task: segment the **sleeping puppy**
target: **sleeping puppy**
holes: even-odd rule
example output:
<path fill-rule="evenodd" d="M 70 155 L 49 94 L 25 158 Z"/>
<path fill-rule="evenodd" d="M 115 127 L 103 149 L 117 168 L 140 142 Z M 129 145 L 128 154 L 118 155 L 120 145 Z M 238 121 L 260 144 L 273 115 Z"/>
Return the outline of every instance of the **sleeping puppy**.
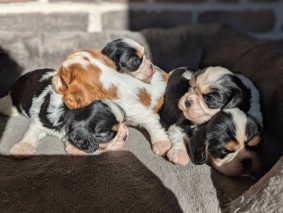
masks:
<path fill-rule="evenodd" d="M 149 83 L 153 76 L 155 69 L 151 61 L 147 59 L 145 55 L 145 48 L 135 41 L 128 38 L 120 38 L 108 43 L 101 51 L 104 54 L 110 58 L 115 64 L 118 71 L 126 73 L 144 82 Z"/>
<path fill-rule="evenodd" d="M 57 93 L 61 94 L 66 105 L 71 109 L 76 109 L 84 107 L 93 101 L 98 100 L 104 100 L 113 101 L 123 108 L 126 113 L 126 118 L 127 124 L 131 125 L 144 127 L 148 132 L 150 136 L 154 153 L 159 155 L 163 155 L 170 149 L 171 144 L 165 131 L 160 124 L 158 112 L 163 103 L 163 98 L 168 78 L 168 75 L 155 66 L 146 58 L 143 47 L 135 41 L 128 39 L 119 39 L 109 43 L 102 51 L 104 54 L 96 50 L 84 50 L 78 51 L 68 56 L 57 71 L 57 73 L 53 78 L 53 85 Z"/>
<path fill-rule="evenodd" d="M 184 138 L 189 138 L 191 135 L 194 127 L 208 121 L 213 116 L 222 109 L 238 108 L 249 113 L 258 119 L 259 123 L 262 123 L 262 118 L 259 105 L 259 96 L 258 92 L 251 81 L 242 76 L 234 74 L 228 70 L 222 67 L 208 67 L 208 68 L 195 72 L 188 71 L 186 68 L 182 68 L 172 71 L 167 85 L 165 97 L 165 102 L 160 114 L 162 121 L 168 130 L 169 137 L 172 143 L 172 147 L 167 154 L 168 159 L 174 163 L 178 164 L 185 165 L 190 161 L 184 143 Z"/>
<path fill-rule="evenodd" d="M 256 174 L 260 168 L 260 162 L 257 155 L 260 150 L 261 134 L 261 126 L 256 119 L 251 116 L 246 114 L 237 108 L 231 109 L 224 109 L 215 114 L 209 121 L 197 126 L 193 131 L 192 137 L 187 142 L 192 162 L 199 165 L 209 162 L 215 169 L 224 174 L 229 176 L 252 175 Z"/>
<path fill-rule="evenodd" d="M 55 70 L 49 69 L 40 69 L 28 73 L 19 78 L 12 87 L 8 96 L 0 99 L 0 112 L 7 115 L 11 115 L 17 111 L 25 116 L 30 120 L 30 124 L 22 140 L 11 148 L 10 153 L 17 156 L 30 156 L 36 152 L 36 148 L 40 140 L 47 135 L 57 136 L 66 143 L 66 151 L 74 153 L 83 154 L 70 145 L 72 145 L 87 153 L 92 153 L 99 149 L 110 150 L 124 143 L 128 133 L 126 128 L 123 123 L 125 119 L 125 112 L 117 104 L 106 101 L 96 101 L 81 109 L 69 109 L 63 102 L 62 96 L 56 93 L 52 86 L 52 78 L 55 74 Z"/>

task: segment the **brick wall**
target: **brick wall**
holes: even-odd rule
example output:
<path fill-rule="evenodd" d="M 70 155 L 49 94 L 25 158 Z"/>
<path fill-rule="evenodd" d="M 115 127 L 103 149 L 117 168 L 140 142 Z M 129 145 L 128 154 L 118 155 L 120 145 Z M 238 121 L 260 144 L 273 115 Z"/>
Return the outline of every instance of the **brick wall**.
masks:
<path fill-rule="evenodd" d="M 283 39 L 283 0 L 0 0 L 0 30 L 13 31 L 33 31 L 37 32 L 48 31 L 82 31 L 95 32 L 105 30 L 121 30 L 125 29 L 140 30 L 145 28 L 158 27 L 166 28 L 188 24 L 194 24 L 227 23 L 235 27 L 240 30 L 256 36 L 260 38 L 279 39 Z"/>

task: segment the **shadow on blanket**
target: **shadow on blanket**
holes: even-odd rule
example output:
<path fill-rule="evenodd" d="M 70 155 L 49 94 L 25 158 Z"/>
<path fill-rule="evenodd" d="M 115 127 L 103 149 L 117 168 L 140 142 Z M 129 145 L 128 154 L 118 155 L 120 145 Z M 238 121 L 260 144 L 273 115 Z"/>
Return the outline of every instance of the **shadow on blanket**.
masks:
<path fill-rule="evenodd" d="M 0 46 L 0 86 L 1 84 L 0 91 L 0 97 L 2 97 L 6 94 L 8 90 L 15 81 L 20 77 L 23 70 L 21 66 L 11 57 L 9 53 Z"/>
<path fill-rule="evenodd" d="M 129 152 L 123 151 L 112 152 L 104 153 L 98 156 L 79 157 L 71 156 L 35 156 L 27 160 L 18 160 L 5 156 L 0 156 L 0 169 L 1 173 L 0 182 L 0 208 L 8 212 L 42 212 L 48 209 L 49 212 L 135 212 L 142 209 L 149 212 L 181 212 L 178 202 L 173 193 L 164 186 L 161 181 L 142 164 L 134 155 Z"/>

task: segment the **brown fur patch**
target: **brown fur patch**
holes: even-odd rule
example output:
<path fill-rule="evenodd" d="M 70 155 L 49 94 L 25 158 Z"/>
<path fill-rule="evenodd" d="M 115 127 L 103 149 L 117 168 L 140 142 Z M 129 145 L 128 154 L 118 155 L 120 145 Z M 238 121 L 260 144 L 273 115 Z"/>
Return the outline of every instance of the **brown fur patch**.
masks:
<path fill-rule="evenodd" d="M 140 101 L 143 105 L 147 107 L 150 106 L 151 102 L 151 97 L 149 93 L 144 89 L 141 89 L 139 93 L 138 92 L 138 97 Z"/>
<path fill-rule="evenodd" d="M 235 141 L 231 141 L 227 142 L 224 146 L 224 148 L 232 152 L 235 152 L 238 148 L 239 150 L 240 145 Z"/>
<path fill-rule="evenodd" d="M 250 146 L 257 146 L 261 141 L 261 137 L 257 135 L 253 137 L 252 138 L 247 144 Z"/>
<path fill-rule="evenodd" d="M 164 96 L 160 97 L 157 103 L 153 108 L 153 110 L 157 113 L 158 113 L 163 105 L 164 101 L 164 97 L 162 97 Z"/>
<path fill-rule="evenodd" d="M 113 131 L 118 131 L 119 128 L 121 124 L 115 124 L 112 128 Z"/>
<path fill-rule="evenodd" d="M 162 75 L 163 81 L 168 82 L 169 78 L 169 75 L 163 71 L 162 70 Z"/>
<path fill-rule="evenodd" d="M 69 108 L 74 109 L 85 107 L 95 100 L 111 100 L 117 98 L 117 88 L 113 85 L 109 90 L 105 90 L 99 79 L 101 72 L 99 68 L 89 64 L 88 68 L 84 68 L 84 67 L 77 63 L 78 64 L 72 64 L 67 67 L 61 66 L 58 73 L 64 86 L 59 90 L 63 92 L 63 98 L 64 102 Z"/>

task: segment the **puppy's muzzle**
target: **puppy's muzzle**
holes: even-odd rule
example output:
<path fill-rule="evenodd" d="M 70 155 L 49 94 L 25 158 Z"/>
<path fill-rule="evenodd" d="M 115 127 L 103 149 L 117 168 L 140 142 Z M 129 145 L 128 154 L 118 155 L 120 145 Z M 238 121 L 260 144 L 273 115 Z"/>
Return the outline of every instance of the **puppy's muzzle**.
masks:
<path fill-rule="evenodd" d="M 186 109 L 187 108 L 189 108 L 192 104 L 192 100 L 190 100 L 186 99 L 185 102 Z"/>

